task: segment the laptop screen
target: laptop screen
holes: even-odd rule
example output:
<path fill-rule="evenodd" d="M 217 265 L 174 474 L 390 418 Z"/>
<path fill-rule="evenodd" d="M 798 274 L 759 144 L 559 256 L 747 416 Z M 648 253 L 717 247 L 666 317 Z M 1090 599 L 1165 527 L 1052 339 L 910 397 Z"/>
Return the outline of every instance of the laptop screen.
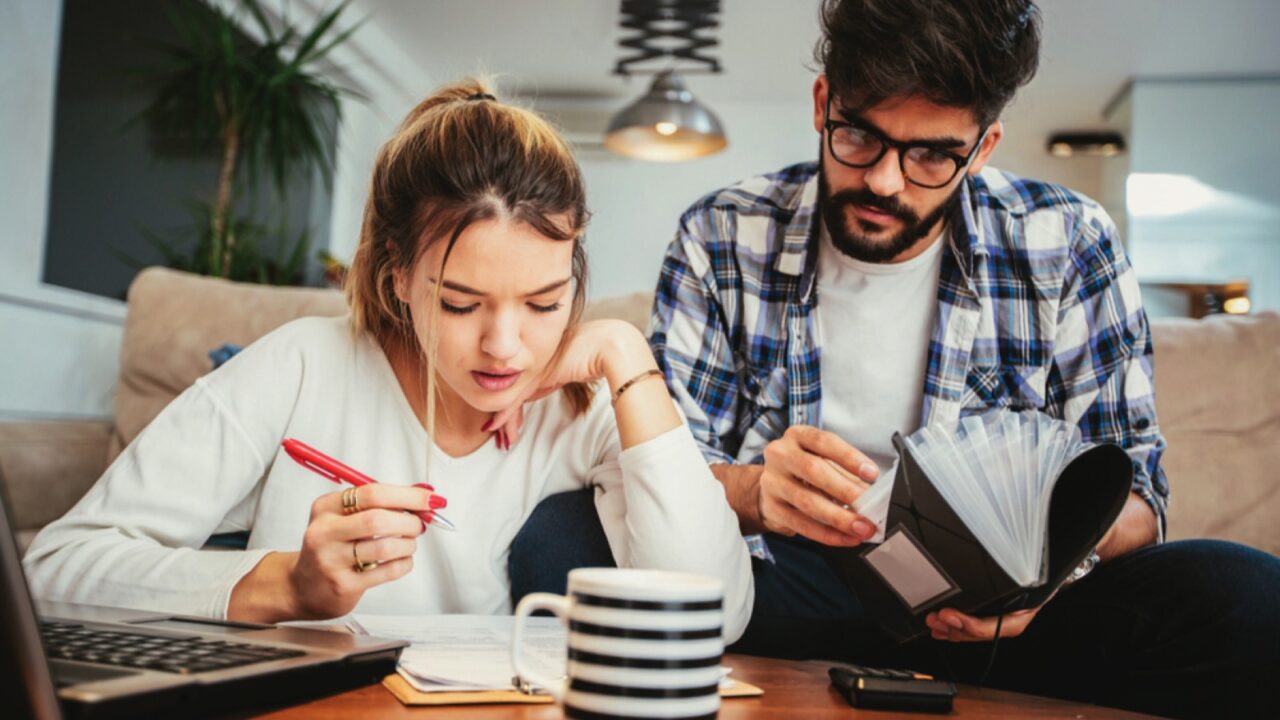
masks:
<path fill-rule="evenodd" d="M 3 573 L 3 593 L 0 597 L 0 626 L 6 630 L 0 633 L 0 695 L 5 699 L 5 715 L 9 717 L 27 717 L 43 719 L 61 718 L 61 713 L 41 641 L 36 617 L 23 572 L 10 518 L 3 483 L 0 481 L 0 569 Z"/>

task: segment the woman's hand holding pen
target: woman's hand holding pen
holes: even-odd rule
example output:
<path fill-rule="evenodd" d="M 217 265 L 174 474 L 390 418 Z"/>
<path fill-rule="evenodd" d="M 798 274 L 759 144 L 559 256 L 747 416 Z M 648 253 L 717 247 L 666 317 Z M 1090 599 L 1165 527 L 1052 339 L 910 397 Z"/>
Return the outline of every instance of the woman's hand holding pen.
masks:
<path fill-rule="evenodd" d="M 351 611 L 367 589 L 404 576 L 412 569 L 417 537 L 425 531 L 426 526 L 418 517 L 405 511 L 425 511 L 438 509 L 440 499 L 425 488 L 376 484 L 322 495 L 313 503 L 310 522 L 303 536 L 302 548 L 288 579 L 301 618 L 326 618 L 339 616 Z M 359 511 L 344 515 L 341 497 L 344 491 L 357 493 Z"/>
<path fill-rule="evenodd" d="M 623 448 L 638 444 L 680 424 L 680 419 L 662 381 L 647 341 L 641 332 L 629 323 L 619 320 L 598 320 L 580 324 L 568 331 L 558 353 L 548 365 L 533 390 L 512 407 L 495 414 L 486 428 L 496 432 L 501 446 L 510 447 L 522 421 L 523 404 L 546 396 L 570 383 L 583 383 L 604 379 L 615 393 L 623 388 L 623 394 L 615 398 L 615 409 Z"/>
<path fill-rule="evenodd" d="M 366 590 L 404 576 L 412 569 L 417 540 L 427 526 L 414 512 L 430 512 L 444 506 L 444 499 L 432 493 L 429 486 L 400 486 L 388 484 L 373 484 L 321 495 L 312 503 L 310 519 L 299 551 L 270 553 L 234 587 L 228 612 L 229 619 L 269 623 L 291 620 L 326 619 L 340 616 L 352 611 Z M 343 494 L 354 492 L 355 504 L 344 507 Z"/>

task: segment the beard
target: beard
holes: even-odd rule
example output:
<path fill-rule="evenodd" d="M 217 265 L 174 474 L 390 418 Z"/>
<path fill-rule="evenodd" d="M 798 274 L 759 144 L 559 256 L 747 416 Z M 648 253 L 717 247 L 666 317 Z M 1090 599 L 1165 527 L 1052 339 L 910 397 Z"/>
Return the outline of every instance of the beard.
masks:
<path fill-rule="evenodd" d="M 882 263 L 890 261 L 912 247 L 929 233 L 944 216 L 948 215 L 957 202 L 963 183 L 959 184 L 949 196 L 923 216 L 894 197 L 877 195 L 868 188 L 841 190 L 833 193 L 827 180 L 824 157 L 819 164 L 819 194 L 822 218 L 835 247 L 849 257 L 868 263 Z M 886 239 L 874 239 L 870 233 L 882 227 L 855 217 L 849 222 L 847 210 L 854 206 L 864 206 L 886 213 L 902 222 L 902 229 Z"/>

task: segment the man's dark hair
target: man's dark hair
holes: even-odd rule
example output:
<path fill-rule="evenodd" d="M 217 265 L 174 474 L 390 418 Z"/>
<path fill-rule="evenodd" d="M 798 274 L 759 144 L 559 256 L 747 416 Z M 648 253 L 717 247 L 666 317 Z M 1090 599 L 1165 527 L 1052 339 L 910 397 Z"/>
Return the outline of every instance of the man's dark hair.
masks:
<path fill-rule="evenodd" d="M 1038 65 L 1040 13 L 1033 0 L 824 0 L 821 9 L 822 36 L 815 49 L 815 59 L 827 76 L 831 92 L 849 110 L 863 110 L 891 97 L 920 96 L 938 105 L 972 109 L 978 123 L 984 126 L 994 122 L 1017 90 L 1034 76 Z"/>

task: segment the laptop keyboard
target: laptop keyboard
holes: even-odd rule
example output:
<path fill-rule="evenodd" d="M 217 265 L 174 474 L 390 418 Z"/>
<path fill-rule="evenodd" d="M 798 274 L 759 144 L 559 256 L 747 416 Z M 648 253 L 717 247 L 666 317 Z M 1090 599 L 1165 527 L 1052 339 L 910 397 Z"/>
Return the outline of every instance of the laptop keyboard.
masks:
<path fill-rule="evenodd" d="M 199 673 L 304 655 L 304 651 L 209 639 L 201 637 L 167 637 L 122 631 L 90 629 L 78 624 L 41 621 L 41 633 L 49 658 L 81 661 L 183 674 Z"/>

